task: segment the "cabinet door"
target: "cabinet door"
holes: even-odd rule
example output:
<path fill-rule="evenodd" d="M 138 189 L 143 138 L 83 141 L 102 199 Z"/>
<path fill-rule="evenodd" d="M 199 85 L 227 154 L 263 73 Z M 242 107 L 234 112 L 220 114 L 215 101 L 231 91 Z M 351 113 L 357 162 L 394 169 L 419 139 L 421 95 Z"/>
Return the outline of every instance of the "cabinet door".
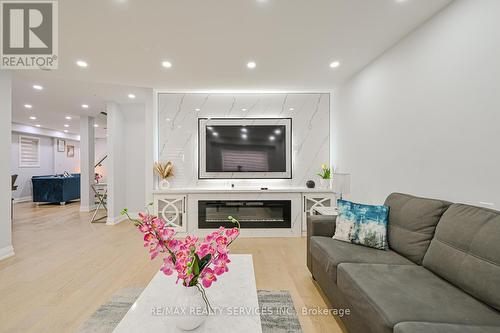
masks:
<path fill-rule="evenodd" d="M 186 202 L 187 198 L 186 195 L 154 195 L 154 206 L 155 214 L 159 217 L 166 221 L 167 225 L 175 228 L 179 231 L 187 231 L 187 223 Z"/>
<path fill-rule="evenodd" d="M 316 193 L 312 194 L 307 194 L 303 195 L 303 210 L 302 215 L 303 213 L 302 224 L 302 231 L 307 231 L 307 217 L 315 214 L 314 208 L 319 207 L 335 207 L 336 205 L 335 195 L 331 193 Z"/>

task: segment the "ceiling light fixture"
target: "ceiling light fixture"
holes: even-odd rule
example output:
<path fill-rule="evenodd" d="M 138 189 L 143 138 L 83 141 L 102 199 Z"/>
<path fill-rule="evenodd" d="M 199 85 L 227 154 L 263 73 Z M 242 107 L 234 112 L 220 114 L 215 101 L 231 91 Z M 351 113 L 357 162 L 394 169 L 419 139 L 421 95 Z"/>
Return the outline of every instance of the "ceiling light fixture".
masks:
<path fill-rule="evenodd" d="M 247 108 L 242 108 L 241 111 L 245 112 L 246 110 L 247 112 Z"/>
<path fill-rule="evenodd" d="M 70 120 L 73 118 L 70 116 L 66 116 L 65 118 L 66 120 Z"/>
<path fill-rule="evenodd" d="M 96 128 L 100 126 L 98 124 L 94 124 L 95 129 Z"/>
<path fill-rule="evenodd" d="M 294 111 L 295 110 L 292 106 L 291 108 L 290 106 L 289 111 Z"/>
<path fill-rule="evenodd" d="M 172 63 L 169 61 L 164 61 L 161 63 L 164 68 L 170 68 L 172 67 Z"/>
<path fill-rule="evenodd" d="M 329 66 L 332 68 L 336 68 L 340 66 L 340 62 L 338 61 L 335 61 L 331 62 Z"/>
<path fill-rule="evenodd" d="M 29 104 L 25 104 L 24 107 L 28 109 L 31 109 L 32 107 L 33 106 Z"/>
<path fill-rule="evenodd" d="M 133 94 L 128 94 L 128 98 L 133 99 L 135 99 L 137 97 Z"/>
<path fill-rule="evenodd" d="M 31 120 L 35 120 L 38 119 L 34 116 L 30 116 L 29 119 Z"/>
<path fill-rule="evenodd" d="M 77 60 L 76 63 L 79 67 L 85 68 L 88 67 L 88 63 L 82 60 Z"/>
<path fill-rule="evenodd" d="M 32 86 L 34 87 L 33 88 L 36 90 L 41 90 L 44 88 L 40 85 L 36 84 Z"/>
<path fill-rule="evenodd" d="M 270 141 L 274 141 L 275 139 L 275 137 L 271 135 L 269 138 Z"/>
<path fill-rule="evenodd" d="M 68 128 L 70 126 L 68 124 L 64 124 L 64 127 Z"/>
<path fill-rule="evenodd" d="M 41 127 L 41 125 L 39 124 L 34 125 L 37 127 Z"/>
<path fill-rule="evenodd" d="M 251 61 L 247 63 L 247 68 L 252 69 L 256 68 L 256 63 L 253 61 Z"/>
<path fill-rule="evenodd" d="M 246 133 L 247 133 L 247 129 L 245 128 L 241 128 L 241 132 Z"/>
<path fill-rule="evenodd" d="M 89 105 L 85 104 L 82 104 L 81 107 L 85 109 L 89 108 Z"/>
<path fill-rule="evenodd" d="M 64 133 L 68 133 L 68 130 L 64 130 Z"/>
<path fill-rule="evenodd" d="M 247 137 L 247 134 L 243 134 L 240 136 L 244 139 L 247 139 L 248 135 Z"/>
<path fill-rule="evenodd" d="M 278 135 L 281 134 L 281 130 L 280 129 L 276 129 L 275 131 L 274 129 L 274 133 Z"/>
<path fill-rule="evenodd" d="M 212 136 L 218 137 L 219 134 L 216 132 L 211 133 L 214 135 Z"/>
<path fill-rule="evenodd" d="M 194 111 L 198 112 L 202 109 L 199 108 L 195 108 Z"/>

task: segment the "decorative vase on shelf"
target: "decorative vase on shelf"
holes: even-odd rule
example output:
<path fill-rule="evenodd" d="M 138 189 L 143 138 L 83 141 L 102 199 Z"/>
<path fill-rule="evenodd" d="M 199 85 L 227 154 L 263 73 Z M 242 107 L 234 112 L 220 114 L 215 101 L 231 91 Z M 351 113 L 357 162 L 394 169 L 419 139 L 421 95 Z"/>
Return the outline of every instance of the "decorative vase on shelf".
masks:
<path fill-rule="evenodd" d="M 329 189 L 331 186 L 331 179 L 322 179 L 324 178 L 320 179 L 320 187 L 323 189 Z"/>
<path fill-rule="evenodd" d="M 161 190 L 165 190 L 170 188 L 170 182 L 166 179 L 162 179 L 159 183 L 159 189 Z"/>
<path fill-rule="evenodd" d="M 189 287 L 181 286 L 180 290 L 174 299 L 174 306 L 179 313 L 180 314 L 175 316 L 174 321 L 177 328 L 186 331 L 190 331 L 195 329 L 202 325 L 206 319 L 208 314 L 207 307 L 202 294 L 196 286 Z"/>

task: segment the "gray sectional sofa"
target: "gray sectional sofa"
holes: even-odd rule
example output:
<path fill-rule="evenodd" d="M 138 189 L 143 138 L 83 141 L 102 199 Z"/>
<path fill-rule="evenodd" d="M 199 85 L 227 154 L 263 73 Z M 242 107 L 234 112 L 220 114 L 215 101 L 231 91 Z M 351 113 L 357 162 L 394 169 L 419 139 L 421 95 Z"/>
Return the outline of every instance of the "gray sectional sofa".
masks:
<path fill-rule="evenodd" d="M 350 314 L 343 316 L 342 320 L 349 332 L 356 333 L 374 332 L 417 333 L 431 332 L 458 333 L 500 332 L 500 212 L 462 204 L 454 204 L 440 200 L 421 198 L 393 192 L 386 200 L 385 204 L 390 207 L 388 234 L 389 250 L 385 251 L 339 241 L 332 239 L 335 229 L 335 219 L 327 216 L 312 216 L 308 219 L 307 240 L 307 266 L 334 308 L 350 308 Z"/>

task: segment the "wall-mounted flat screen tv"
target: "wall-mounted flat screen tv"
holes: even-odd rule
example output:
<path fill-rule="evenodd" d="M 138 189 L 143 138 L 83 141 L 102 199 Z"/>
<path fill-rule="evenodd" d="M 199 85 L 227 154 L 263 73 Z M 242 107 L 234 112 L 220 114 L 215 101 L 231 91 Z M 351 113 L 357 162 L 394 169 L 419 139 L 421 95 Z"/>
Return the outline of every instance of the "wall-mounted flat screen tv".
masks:
<path fill-rule="evenodd" d="M 219 118 L 215 119 L 199 118 L 199 178 L 203 179 L 218 178 L 291 178 L 291 118 L 269 118 L 249 119 Z"/>

